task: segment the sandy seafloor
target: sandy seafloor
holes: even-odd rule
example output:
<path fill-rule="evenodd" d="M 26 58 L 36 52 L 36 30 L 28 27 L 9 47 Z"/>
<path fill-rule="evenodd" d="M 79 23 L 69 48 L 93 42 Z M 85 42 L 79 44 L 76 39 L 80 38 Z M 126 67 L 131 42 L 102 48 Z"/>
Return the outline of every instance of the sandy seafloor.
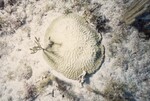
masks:
<path fill-rule="evenodd" d="M 0 81 L 0 101 L 150 101 L 150 40 L 146 40 L 140 37 L 143 33 L 139 33 L 136 29 L 131 26 L 128 26 L 122 23 L 122 15 L 133 0 L 4 0 L 5 3 L 4 8 L 1 8 L 0 13 Z M 89 23 L 92 27 L 101 33 L 103 38 L 102 43 L 105 47 L 105 58 L 104 62 L 99 70 L 95 73 L 81 86 L 78 81 L 68 79 L 63 76 L 50 68 L 43 58 L 42 51 L 39 51 L 35 54 L 31 54 L 30 48 L 35 47 L 35 37 L 40 38 L 41 45 L 43 45 L 45 32 L 48 27 L 53 20 L 59 16 L 70 12 L 75 13 L 85 18 Z M 96 29 L 97 24 L 101 24 L 100 29 Z M 60 79 L 53 79 L 51 75 L 54 75 Z M 99 17 L 100 23 L 96 22 Z M 91 18 L 95 16 L 94 20 Z"/>

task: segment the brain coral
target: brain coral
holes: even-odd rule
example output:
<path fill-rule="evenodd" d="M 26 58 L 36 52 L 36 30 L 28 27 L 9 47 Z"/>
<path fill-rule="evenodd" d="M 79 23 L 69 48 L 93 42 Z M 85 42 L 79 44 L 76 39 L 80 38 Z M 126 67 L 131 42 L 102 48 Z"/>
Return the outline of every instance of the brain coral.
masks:
<path fill-rule="evenodd" d="M 55 19 L 51 24 L 47 31 L 45 35 L 45 45 L 43 53 L 44 53 L 44 57 L 51 67 L 52 68 L 57 71 L 59 72 L 68 78 L 73 79 L 78 79 L 78 78 L 84 71 L 89 74 L 90 74 L 96 71 L 101 65 L 104 58 L 104 48 L 101 44 L 101 39 L 102 39 L 101 35 L 91 28 L 83 18 L 75 14 L 67 14 L 69 15 L 64 15 Z"/>

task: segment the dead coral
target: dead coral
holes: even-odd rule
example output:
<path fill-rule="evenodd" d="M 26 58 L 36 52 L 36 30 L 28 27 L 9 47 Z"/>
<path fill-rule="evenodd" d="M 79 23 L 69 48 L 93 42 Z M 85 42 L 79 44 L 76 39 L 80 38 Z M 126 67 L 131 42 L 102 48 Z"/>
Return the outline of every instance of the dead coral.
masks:
<path fill-rule="evenodd" d="M 71 87 L 71 84 L 67 83 L 68 82 L 63 81 L 58 78 L 54 76 L 49 72 L 44 72 L 41 79 L 36 82 L 37 83 L 25 83 L 24 87 L 25 87 L 26 92 L 24 96 L 26 97 L 24 98 L 28 100 L 32 100 L 37 99 L 35 98 L 39 96 L 37 95 L 41 95 L 49 85 L 51 86 L 55 86 L 56 88 L 57 89 L 53 89 L 52 92 L 51 92 L 47 95 L 51 94 L 53 98 L 54 96 L 55 98 L 55 92 L 56 90 L 60 92 L 61 95 L 62 93 L 62 98 L 66 98 L 72 101 L 72 100 L 74 101 L 78 101 L 79 99 L 74 93 L 71 89 L 72 85 Z"/>
<path fill-rule="evenodd" d="M 102 32 L 106 33 L 111 31 L 113 29 L 107 24 L 109 23 L 109 19 L 108 19 L 104 16 L 100 15 L 102 16 L 97 16 L 95 21 L 96 29 L 99 31 L 97 32 Z"/>
<path fill-rule="evenodd" d="M 25 83 L 24 86 L 25 89 L 24 98 L 26 100 L 32 101 L 36 99 L 37 96 L 38 98 L 38 93 L 35 85 L 33 84 Z"/>
<path fill-rule="evenodd" d="M 49 72 L 45 72 L 41 79 L 41 80 L 38 81 L 36 85 L 37 91 L 40 93 L 42 93 L 44 90 L 48 85 L 52 85 L 53 83 L 54 78 L 53 75 L 52 76 Z"/>
<path fill-rule="evenodd" d="M 41 76 L 43 77 L 38 81 L 35 83 L 29 83 L 25 82 L 24 85 L 25 93 L 24 94 L 24 98 L 27 100 L 32 101 L 36 99 L 39 95 L 40 94 L 44 93 L 42 92 L 46 90 L 45 89 L 48 85 L 52 85 L 53 77 L 49 72 L 45 72 L 45 74 Z"/>
<path fill-rule="evenodd" d="M 87 84 L 86 88 L 88 91 L 93 93 L 97 95 L 101 95 L 101 96 L 105 97 L 105 95 L 97 89 L 95 89 L 91 87 L 88 85 Z"/>
<path fill-rule="evenodd" d="M 0 9 L 4 9 L 4 0 L 0 0 Z"/>
<path fill-rule="evenodd" d="M 132 101 L 130 100 L 135 101 L 133 95 L 131 95 L 131 93 L 127 91 L 127 85 L 116 81 L 110 81 L 106 86 L 106 88 L 104 90 L 104 94 L 107 101 L 111 101 L 109 100 L 114 101 Z"/>
<path fill-rule="evenodd" d="M 9 73 L 8 71 L 7 78 L 10 80 L 15 80 L 15 76 L 16 77 L 14 72 L 10 71 Z"/>
<path fill-rule="evenodd" d="M 21 65 L 23 64 L 22 63 L 18 66 L 17 71 L 18 79 L 21 80 L 25 79 L 26 80 L 30 79 L 32 75 L 32 68 L 26 64 Z"/>
<path fill-rule="evenodd" d="M 16 3 L 18 2 L 15 0 L 9 0 L 8 3 L 12 6 Z"/>
<path fill-rule="evenodd" d="M 73 101 L 79 101 L 79 97 L 78 99 L 77 95 L 75 95 L 73 91 L 71 89 L 72 86 L 68 83 L 61 80 L 57 78 L 55 78 L 55 82 L 57 83 L 57 88 L 62 94 L 63 99 L 65 97 L 70 100 Z"/>
<path fill-rule="evenodd" d="M 8 35 L 11 34 L 15 33 L 16 30 L 20 27 L 26 23 L 26 14 L 25 10 L 22 9 L 21 13 L 20 11 L 21 9 L 18 1 L 14 0 L 8 0 L 4 1 L 4 6 L 0 13 L 0 20 L 1 18 L 0 25 L 1 28 L 0 32 L 0 36 Z M 1 2 L 0 2 L 2 6 L 3 4 L 2 0 Z M 19 2 L 23 3 L 23 1 L 22 0 Z"/>

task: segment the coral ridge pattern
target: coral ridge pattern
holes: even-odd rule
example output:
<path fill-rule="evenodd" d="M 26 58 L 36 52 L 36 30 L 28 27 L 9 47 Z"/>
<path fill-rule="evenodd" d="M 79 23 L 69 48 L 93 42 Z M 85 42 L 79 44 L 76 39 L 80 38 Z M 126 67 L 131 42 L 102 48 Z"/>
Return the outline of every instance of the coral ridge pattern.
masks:
<path fill-rule="evenodd" d="M 75 14 L 68 14 L 59 17 L 54 20 L 49 27 L 46 32 L 44 41 L 45 45 L 43 52 L 44 57 L 45 59 L 53 69 L 59 72 L 65 76 L 66 77 L 72 79 L 78 79 L 78 78 L 84 71 L 88 74 L 94 73 L 95 71 L 99 69 L 103 61 L 104 57 L 104 47 L 101 43 L 102 38 L 100 34 L 95 30 L 89 26 L 85 19 Z"/>

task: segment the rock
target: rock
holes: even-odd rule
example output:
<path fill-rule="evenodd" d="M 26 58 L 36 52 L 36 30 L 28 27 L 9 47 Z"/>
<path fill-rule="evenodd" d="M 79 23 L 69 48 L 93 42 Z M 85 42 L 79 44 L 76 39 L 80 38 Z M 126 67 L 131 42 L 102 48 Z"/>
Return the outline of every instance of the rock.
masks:
<path fill-rule="evenodd" d="M 4 9 L 4 0 L 0 0 L 0 9 Z"/>
<path fill-rule="evenodd" d="M 9 0 L 8 3 L 13 6 L 17 1 L 15 0 Z"/>
<path fill-rule="evenodd" d="M 150 37 L 150 0 L 143 0 L 139 1 L 139 0 L 137 1 L 135 0 L 130 6 L 127 10 L 123 17 L 123 21 L 124 20 L 126 24 L 134 26 L 139 32 L 144 32 L 145 34 L 144 38 L 145 37 L 147 39 L 149 39 Z"/>
<path fill-rule="evenodd" d="M 21 80 L 27 80 L 31 78 L 32 74 L 32 68 L 29 66 L 28 66 L 25 64 L 22 65 L 21 63 L 18 67 L 17 71 L 18 79 Z"/>

